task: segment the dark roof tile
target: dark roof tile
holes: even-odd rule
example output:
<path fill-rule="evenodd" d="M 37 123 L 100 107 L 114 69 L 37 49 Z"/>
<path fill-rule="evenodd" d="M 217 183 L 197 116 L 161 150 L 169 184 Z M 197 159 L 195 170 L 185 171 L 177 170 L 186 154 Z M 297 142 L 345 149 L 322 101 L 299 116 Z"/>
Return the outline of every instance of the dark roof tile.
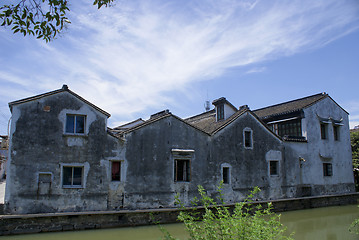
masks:
<path fill-rule="evenodd" d="M 298 99 L 287 102 L 282 103 L 259 109 L 252 111 L 261 119 L 263 119 L 274 116 L 279 115 L 285 114 L 297 111 L 305 108 L 310 106 L 319 101 L 329 96 L 325 93 L 321 93 L 314 95 Z"/>

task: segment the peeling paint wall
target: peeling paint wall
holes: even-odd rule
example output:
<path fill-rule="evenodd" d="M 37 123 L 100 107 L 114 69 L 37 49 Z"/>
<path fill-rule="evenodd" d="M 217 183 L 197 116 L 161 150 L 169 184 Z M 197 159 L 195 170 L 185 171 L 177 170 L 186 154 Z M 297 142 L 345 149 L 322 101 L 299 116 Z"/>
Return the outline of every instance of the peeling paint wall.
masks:
<path fill-rule="evenodd" d="M 210 196 L 218 199 L 217 185 L 225 178 L 222 191 L 224 200 L 229 203 L 240 201 L 256 186 L 263 189 L 255 198 L 266 200 L 335 193 L 353 192 L 354 186 L 351 165 L 349 130 L 347 114 L 329 98 L 323 100 L 305 109 L 302 127 L 308 142 L 284 142 L 272 132 L 248 110 L 228 125 L 212 135 L 203 132 L 171 114 L 160 116 L 152 122 L 127 133 L 120 139 L 106 133 L 107 116 L 66 91 L 12 106 L 12 116 L 6 192 L 5 198 L 6 212 L 14 214 L 52 212 L 159 208 L 174 206 L 176 193 L 185 205 L 190 205 L 193 198 L 198 197 L 197 186 L 202 185 Z M 340 141 L 333 140 L 333 127 L 328 127 L 328 139 L 322 140 L 320 134 L 320 124 L 317 115 L 324 118 L 343 119 L 340 128 Z M 66 134 L 66 114 L 86 116 L 84 133 Z M 81 170 L 81 185 L 63 184 L 65 174 Z M 333 166 L 333 176 L 323 176 L 323 162 L 330 162 Z M 120 177 L 113 177 L 113 164 L 118 165 Z"/>
<path fill-rule="evenodd" d="M 110 149 L 121 149 L 121 144 L 119 140 L 107 134 L 105 130 L 107 117 L 67 92 L 63 92 L 36 100 L 13 106 L 12 115 L 10 146 L 11 145 L 5 201 L 7 211 L 13 214 L 24 213 L 102 210 L 108 210 L 107 206 L 109 179 L 105 170 L 101 165 L 101 161 L 105 161 L 117 155 Z M 65 134 L 66 113 L 70 113 L 86 115 L 86 129 L 84 134 Z M 63 166 L 83 167 L 82 187 L 63 187 Z"/>

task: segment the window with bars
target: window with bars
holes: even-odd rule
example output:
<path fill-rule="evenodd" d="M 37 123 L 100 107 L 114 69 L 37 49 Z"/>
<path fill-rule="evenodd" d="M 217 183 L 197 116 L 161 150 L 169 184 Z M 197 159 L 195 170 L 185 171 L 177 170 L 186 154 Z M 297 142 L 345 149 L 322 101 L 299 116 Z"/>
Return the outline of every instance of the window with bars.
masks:
<path fill-rule="evenodd" d="M 321 140 L 322 138 L 323 140 L 328 138 L 327 129 L 327 124 L 325 123 L 320 123 L 321 136 Z"/>
<path fill-rule="evenodd" d="M 326 176 L 331 176 L 333 175 L 332 164 L 330 163 L 323 163 L 323 175 Z"/>
<path fill-rule="evenodd" d="M 175 179 L 173 179 L 177 182 L 189 182 L 190 180 L 190 160 L 186 159 L 175 159 L 175 167 L 174 171 L 175 175 Z"/>
<path fill-rule="evenodd" d="M 217 106 L 217 121 L 225 119 L 224 118 L 224 104 L 221 104 Z"/>
<path fill-rule="evenodd" d="M 271 129 L 277 134 L 282 137 L 287 136 L 298 137 L 302 137 L 302 130 L 301 123 L 301 119 L 293 119 L 295 120 L 291 120 L 277 123 L 271 124 L 270 125 Z"/>

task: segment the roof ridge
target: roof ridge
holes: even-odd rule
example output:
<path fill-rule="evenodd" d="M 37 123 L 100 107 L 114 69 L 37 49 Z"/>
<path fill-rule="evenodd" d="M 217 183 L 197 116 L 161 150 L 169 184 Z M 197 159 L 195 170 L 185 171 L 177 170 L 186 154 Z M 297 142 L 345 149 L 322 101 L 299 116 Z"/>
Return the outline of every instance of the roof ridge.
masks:
<path fill-rule="evenodd" d="M 248 111 L 250 111 L 249 109 L 245 108 L 239 110 L 224 121 L 223 120 L 223 124 L 222 124 L 216 128 L 216 129 L 211 132 L 211 135 L 213 135 L 230 124 L 239 117 L 243 114 Z"/>
<path fill-rule="evenodd" d="M 324 97 L 328 96 L 329 95 L 325 92 L 321 92 L 323 93 L 320 93 L 297 99 L 291 100 L 289 101 L 276 104 L 261 108 L 253 110 L 253 112 L 254 112 L 270 108 L 286 104 L 294 102 L 299 101 L 321 95 Z M 305 106 L 305 107 L 311 104 L 313 103 L 311 103 Z M 317 99 L 315 102 L 318 101 Z"/>
<path fill-rule="evenodd" d="M 45 97 L 53 95 L 59 93 L 63 92 L 67 92 L 71 94 L 75 97 L 89 105 L 95 109 L 108 117 L 109 117 L 112 115 L 98 107 L 92 103 L 88 101 L 79 95 L 72 91 L 66 86 L 68 85 L 63 85 L 63 87 L 59 89 L 44 93 L 18 100 L 14 101 L 8 103 L 11 112 L 12 110 L 12 106 L 15 105 L 31 101 L 39 99 Z"/>
<path fill-rule="evenodd" d="M 208 111 L 192 116 L 184 119 L 182 119 L 186 121 L 191 119 L 194 118 L 198 117 L 202 115 L 208 114 L 216 111 L 214 110 L 216 109 L 213 109 Z"/>

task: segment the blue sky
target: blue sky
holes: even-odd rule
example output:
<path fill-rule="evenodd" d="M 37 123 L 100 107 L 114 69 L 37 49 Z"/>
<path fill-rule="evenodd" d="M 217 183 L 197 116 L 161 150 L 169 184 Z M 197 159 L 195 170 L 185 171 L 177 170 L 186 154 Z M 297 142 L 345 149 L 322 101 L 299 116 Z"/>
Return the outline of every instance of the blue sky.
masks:
<path fill-rule="evenodd" d="M 7 123 L 10 116 L 8 102 L 61 88 L 64 83 L 72 90 L 99 107 L 112 114 L 108 126 L 112 127 L 139 118 L 147 119 L 151 114 L 166 109 L 183 118 L 204 112 L 204 101 L 224 97 L 237 107 L 245 104 L 254 109 L 322 92 L 326 92 L 350 113 L 350 128 L 359 124 L 359 2 L 355 0 L 252 1 L 212 0 L 189 1 L 155 0 L 116 0 L 114 7 L 98 9 L 88 1 L 71 1 L 70 25 L 56 40 L 47 44 L 43 41 L 12 34 L 9 28 L 0 28 L 0 134 L 7 134 Z"/>

